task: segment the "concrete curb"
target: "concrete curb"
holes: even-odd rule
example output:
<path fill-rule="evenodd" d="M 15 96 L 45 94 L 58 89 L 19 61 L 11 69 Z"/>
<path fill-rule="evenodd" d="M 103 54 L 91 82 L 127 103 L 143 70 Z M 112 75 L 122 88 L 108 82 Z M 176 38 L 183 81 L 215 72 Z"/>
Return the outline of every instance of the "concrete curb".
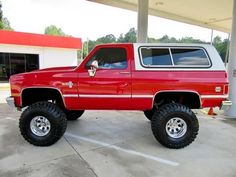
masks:
<path fill-rule="evenodd" d="M 5 91 L 10 90 L 10 84 L 8 83 L 0 83 L 0 91 Z"/>

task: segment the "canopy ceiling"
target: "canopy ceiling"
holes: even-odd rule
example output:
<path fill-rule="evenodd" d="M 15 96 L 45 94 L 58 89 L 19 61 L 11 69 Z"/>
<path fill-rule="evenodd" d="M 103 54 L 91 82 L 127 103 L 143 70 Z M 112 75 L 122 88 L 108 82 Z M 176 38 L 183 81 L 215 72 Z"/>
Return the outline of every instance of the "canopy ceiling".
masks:
<path fill-rule="evenodd" d="M 152 15 L 174 20 L 204 27 L 225 32 L 230 32 L 232 20 L 233 0 L 149 0 L 149 14 Z M 137 6 L 138 0 L 89 0 L 87 1 L 95 2 L 107 5 L 121 8 L 130 10 L 137 11 Z"/>

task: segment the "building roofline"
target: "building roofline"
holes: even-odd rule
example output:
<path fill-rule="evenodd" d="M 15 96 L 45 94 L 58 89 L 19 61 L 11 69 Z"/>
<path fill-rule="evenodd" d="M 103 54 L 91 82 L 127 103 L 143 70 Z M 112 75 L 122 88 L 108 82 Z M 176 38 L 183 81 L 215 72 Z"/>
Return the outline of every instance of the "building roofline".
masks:
<path fill-rule="evenodd" d="M 82 49 L 82 42 L 81 38 L 69 37 L 55 36 L 39 34 L 29 33 L 12 31 L 0 30 L 0 44 L 4 44 L 23 45 L 31 46 L 48 47 L 59 48 L 78 49 Z"/>

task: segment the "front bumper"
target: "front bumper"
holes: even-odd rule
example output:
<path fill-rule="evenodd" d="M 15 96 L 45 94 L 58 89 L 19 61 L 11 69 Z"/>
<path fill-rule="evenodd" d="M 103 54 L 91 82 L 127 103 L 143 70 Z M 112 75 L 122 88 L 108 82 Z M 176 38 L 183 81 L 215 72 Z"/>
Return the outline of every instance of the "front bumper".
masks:
<path fill-rule="evenodd" d="M 15 108 L 16 106 L 15 107 L 14 97 L 7 97 L 6 100 L 7 103 L 10 107 Z"/>
<path fill-rule="evenodd" d="M 224 110 L 230 109 L 228 108 L 232 105 L 232 101 L 226 100 L 224 101 L 222 101 L 221 108 L 219 109 Z"/>

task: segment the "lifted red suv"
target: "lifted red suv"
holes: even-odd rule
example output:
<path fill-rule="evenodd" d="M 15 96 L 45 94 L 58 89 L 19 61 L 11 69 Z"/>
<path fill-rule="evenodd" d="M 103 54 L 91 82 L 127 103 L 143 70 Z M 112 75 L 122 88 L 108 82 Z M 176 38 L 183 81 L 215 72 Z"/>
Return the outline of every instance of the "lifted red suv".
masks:
<path fill-rule="evenodd" d="M 11 97 L 7 98 L 8 103 L 15 106 L 19 109 L 24 108 L 19 123 L 21 133 L 26 140 L 31 143 L 38 146 L 47 146 L 52 144 L 59 140 L 66 130 L 67 120 L 75 120 L 81 116 L 85 110 L 139 110 L 144 111 L 145 116 L 151 121 L 151 128 L 156 139 L 163 145 L 170 148 L 182 148 L 192 143 L 198 134 L 199 126 L 197 118 L 191 109 L 198 109 L 206 107 L 214 107 L 224 105 L 230 105 L 231 102 L 226 100 L 228 96 L 228 82 L 227 75 L 222 61 L 216 50 L 211 45 L 173 44 L 108 44 L 98 46 L 90 53 L 78 67 L 63 67 L 44 69 L 32 72 L 14 75 L 10 78 L 11 90 Z"/>

